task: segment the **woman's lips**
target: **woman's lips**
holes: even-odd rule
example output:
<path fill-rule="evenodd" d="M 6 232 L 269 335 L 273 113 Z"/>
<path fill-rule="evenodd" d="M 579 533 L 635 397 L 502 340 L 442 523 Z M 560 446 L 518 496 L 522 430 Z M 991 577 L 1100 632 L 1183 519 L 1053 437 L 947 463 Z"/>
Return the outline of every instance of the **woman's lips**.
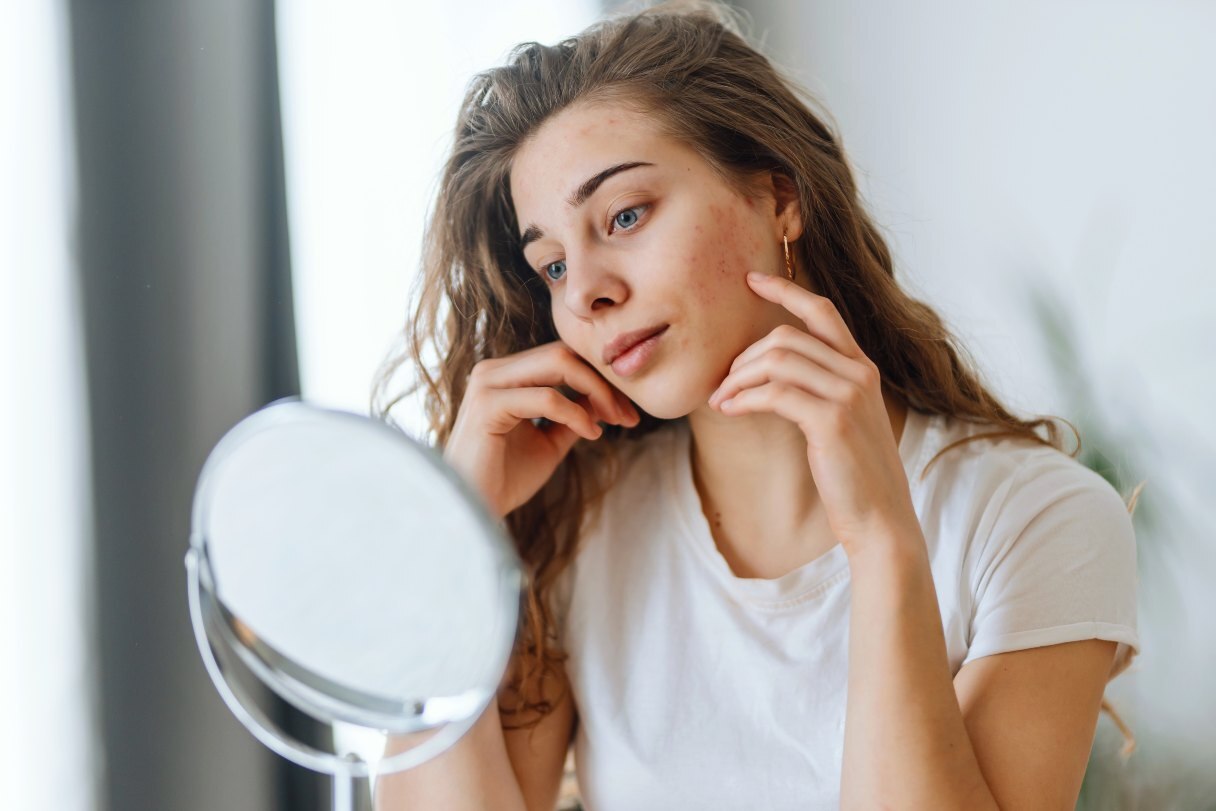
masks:
<path fill-rule="evenodd" d="M 639 371 L 652 357 L 663 335 L 669 327 L 664 326 L 658 332 L 634 345 L 614 359 L 611 364 L 611 368 L 619 377 L 628 377 Z"/>

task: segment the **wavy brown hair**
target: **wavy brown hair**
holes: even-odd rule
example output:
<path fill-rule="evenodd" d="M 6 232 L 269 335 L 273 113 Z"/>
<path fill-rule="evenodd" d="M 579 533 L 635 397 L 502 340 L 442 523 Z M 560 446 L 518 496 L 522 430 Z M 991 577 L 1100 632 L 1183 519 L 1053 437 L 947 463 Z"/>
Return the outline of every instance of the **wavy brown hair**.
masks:
<path fill-rule="evenodd" d="M 864 207 L 840 141 L 810 97 L 745 40 L 733 12 L 716 2 L 683 2 L 608 19 L 552 47 L 530 42 L 515 47 L 505 65 L 477 74 L 466 93 L 426 233 L 421 273 L 415 283 L 416 309 L 405 332 L 405 348 L 384 364 L 373 399 L 373 410 L 386 419 L 395 402 L 423 387 L 429 429 L 439 448 L 448 440 L 475 364 L 558 339 L 551 317 L 548 291 L 523 258 L 509 185 L 512 162 L 522 145 L 552 116 L 576 103 L 613 101 L 655 116 L 664 133 L 690 144 L 729 182 L 741 189 L 762 173 L 781 172 L 797 185 L 805 233 L 792 247 L 812 289 L 832 300 L 862 350 L 878 366 L 886 393 L 915 410 L 984 424 L 996 429 L 949 444 L 926 467 L 954 446 L 984 438 L 1016 437 L 1064 451 L 1058 418 L 1018 419 L 986 388 L 971 358 L 932 308 L 899 288 L 887 244 Z M 620 444 L 647 435 L 666 422 L 642 413 L 642 422 L 632 430 L 610 425 L 599 442 L 579 441 L 545 486 L 528 502 L 505 517 L 528 577 L 513 666 L 499 699 L 504 723 L 532 726 L 556 705 L 545 685 L 564 660 L 556 630 L 552 586 L 573 557 L 581 527 L 615 476 L 613 461 Z M 389 380 L 408 362 L 418 375 L 412 386 L 388 399 Z"/>

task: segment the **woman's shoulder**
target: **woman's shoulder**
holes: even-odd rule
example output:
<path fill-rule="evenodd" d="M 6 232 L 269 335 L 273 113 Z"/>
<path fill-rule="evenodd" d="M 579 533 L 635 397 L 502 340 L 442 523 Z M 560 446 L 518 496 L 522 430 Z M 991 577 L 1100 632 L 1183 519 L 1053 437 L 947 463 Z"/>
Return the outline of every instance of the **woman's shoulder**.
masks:
<path fill-rule="evenodd" d="M 927 434 L 917 477 L 924 471 L 922 501 L 953 511 L 965 510 L 977 517 L 984 514 L 989 521 L 1026 523 L 1050 507 L 1078 512 L 1104 512 L 1118 520 L 1117 513 L 1126 514 L 1123 498 L 1106 479 L 1063 450 L 1022 437 L 994 436 L 1002 428 L 989 423 L 978 423 L 936 415 Z"/>
<path fill-rule="evenodd" d="M 927 419 L 929 423 L 919 458 L 919 469 L 915 472 L 927 479 L 932 476 L 951 479 L 1006 480 L 1020 471 L 1051 472 L 1061 475 L 1079 475 L 1083 477 L 1093 473 L 1067 452 L 1023 436 L 1009 434 L 1002 426 L 986 422 L 976 422 L 946 415 L 933 415 Z"/>
<path fill-rule="evenodd" d="M 1096 637 L 1121 642 L 1118 655 L 1125 664 L 1129 650 L 1139 650 L 1136 623 L 1137 556 L 1135 530 L 1124 498 L 1110 482 L 1067 452 L 1029 439 L 984 436 L 946 451 L 928 477 L 918 505 L 942 606 L 947 607 L 946 628 L 953 628 L 951 655 L 956 668 L 981 656 Z M 962 438 L 978 436 L 1000 430 L 995 426 L 939 419 L 932 454 Z"/>

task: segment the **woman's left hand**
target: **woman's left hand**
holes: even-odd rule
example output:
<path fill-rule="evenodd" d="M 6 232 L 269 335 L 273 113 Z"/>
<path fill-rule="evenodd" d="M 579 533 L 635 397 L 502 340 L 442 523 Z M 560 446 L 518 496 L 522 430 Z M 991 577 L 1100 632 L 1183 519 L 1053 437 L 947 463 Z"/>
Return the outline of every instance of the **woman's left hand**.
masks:
<path fill-rule="evenodd" d="M 740 354 L 708 404 L 726 415 L 773 412 L 797 424 L 806 437 L 808 462 L 833 532 L 849 555 L 913 526 L 920 534 L 906 476 L 884 400 L 878 368 L 861 350 L 832 302 L 783 278 L 751 272 L 747 282 L 758 295 L 787 309 L 806 324 L 807 332 L 788 325 L 779 326 Z"/>

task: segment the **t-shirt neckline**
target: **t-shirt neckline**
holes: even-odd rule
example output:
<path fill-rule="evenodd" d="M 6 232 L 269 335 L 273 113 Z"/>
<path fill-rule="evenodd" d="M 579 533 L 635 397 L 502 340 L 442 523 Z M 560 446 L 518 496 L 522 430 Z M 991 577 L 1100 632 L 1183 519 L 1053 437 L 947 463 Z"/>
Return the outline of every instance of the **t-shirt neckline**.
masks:
<path fill-rule="evenodd" d="M 814 599 L 848 577 L 848 558 L 839 542 L 816 558 L 777 578 L 746 578 L 736 576 L 714 542 L 694 484 L 691 466 L 691 431 L 686 419 L 676 425 L 670 439 L 674 446 L 668 457 L 666 483 L 678 515 L 681 540 L 690 546 L 693 553 L 728 591 L 739 599 L 755 606 L 771 610 L 785 608 Z M 918 472 L 932 416 L 909 409 L 898 447 L 914 500 L 920 484 Z"/>

